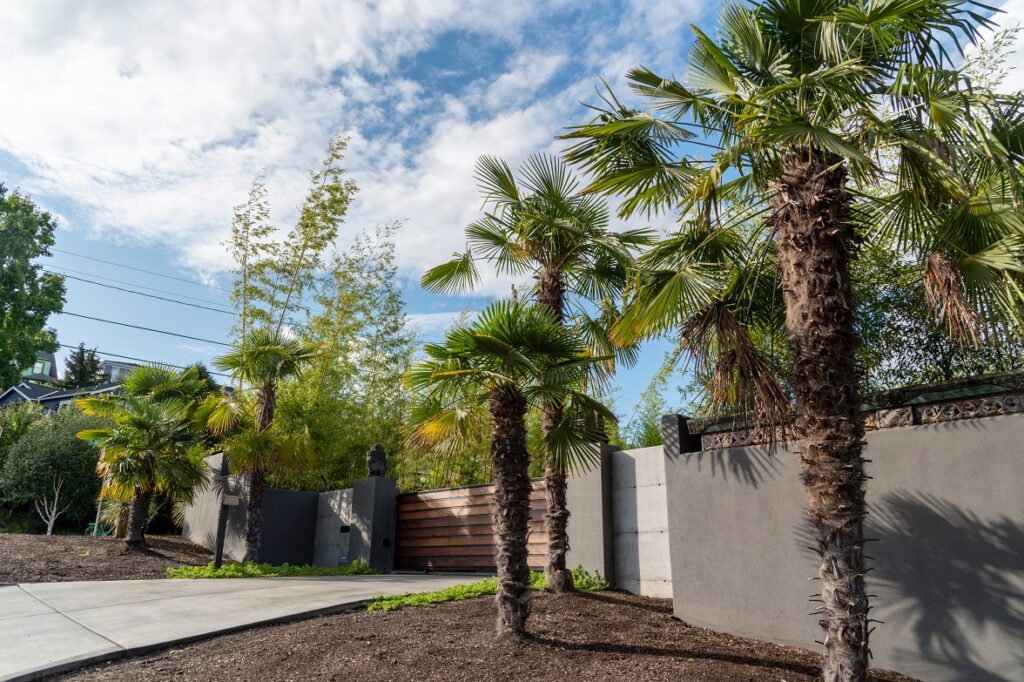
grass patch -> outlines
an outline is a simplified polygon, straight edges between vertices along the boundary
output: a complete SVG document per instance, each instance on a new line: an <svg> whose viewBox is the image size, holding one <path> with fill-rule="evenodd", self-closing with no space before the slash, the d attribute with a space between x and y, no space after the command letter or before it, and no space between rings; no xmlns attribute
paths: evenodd
<svg viewBox="0 0 1024 682"><path fill-rule="evenodd" d="M474 582L452 586L435 591L388 596L377 596L367 605L367 611L392 611L405 607L419 607L448 602L456 601L497 594L497 578L485 578ZM581 567L572 570L576 590L583 592L593 592L607 589L609 585L597 572L589 573ZM532 572L530 578L530 588L536 590L543 590L546 586L546 575L541 572Z"/></svg>
<svg viewBox="0 0 1024 682"><path fill-rule="evenodd" d="M358 560L352 563L333 567L319 567L306 565L294 566L289 564L273 565L265 563L245 562L223 564L219 569L215 569L212 561L204 566L184 566L173 568L167 568L167 573L170 578L181 579L249 578L256 577L315 576L371 575L379 573L362 561Z"/></svg>

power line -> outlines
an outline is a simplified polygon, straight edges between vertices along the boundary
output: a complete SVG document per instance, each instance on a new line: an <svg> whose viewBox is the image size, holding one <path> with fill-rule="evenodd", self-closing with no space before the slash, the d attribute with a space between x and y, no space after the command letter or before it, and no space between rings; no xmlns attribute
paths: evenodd
<svg viewBox="0 0 1024 682"><path fill-rule="evenodd" d="M116 262L61 249L50 247L52 251L99 262L106 264L155 276L226 292L230 292L230 290L204 283L199 281L160 273Z"/></svg>
<svg viewBox="0 0 1024 682"><path fill-rule="evenodd" d="M79 314L65 311L58 314L82 318L120 326L172 336L228 347L228 343L181 334L173 332L146 327Z"/></svg>
<svg viewBox="0 0 1024 682"><path fill-rule="evenodd" d="M100 355L146 363L153 365L164 366L182 370L187 369L187 367L164 362L149 360L105 351L93 348L92 351ZM215 375L231 378L231 375L220 372L212 371L208 369L208 373ZM78 350L78 347L65 344L59 344L60 347L73 350Z"/></svg>
<svg viewBox="0 0 1024 682"><path fill-rule="evenodd" d="M69 268L50 265L47 267L42 267L43 271L61 275L68 272L86 276L106 281L135 287L149 291L176 296L187 299L215 305L226 306L226 304L208 299L186 295L176 292L159 289L132 282L115 279Z"/></svg>
<svg viewBox="0 0 1024 682"><path fill-rule="evenodd" d="M178 304L195 308L207 310L235 317L235 313L211 307L164 297L132 290L108 284L93 281L71 275L61 275L63 277L103 287L133 294L140 296Z"/></svg>

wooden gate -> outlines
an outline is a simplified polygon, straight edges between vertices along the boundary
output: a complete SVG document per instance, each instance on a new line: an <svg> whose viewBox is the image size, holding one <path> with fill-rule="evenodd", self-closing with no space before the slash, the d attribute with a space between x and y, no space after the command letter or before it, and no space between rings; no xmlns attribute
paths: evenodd
<svg viewBox="0 0 1024 682"><path fill-rule="evenodd" d="M395 567L404 570L495 570L494 556L496 543L495 529L491 516L493 505L493 485L467 487L400 494L397 499ZM534 569L544 569L548 535L544 532L545 488L543 478L532 481L529 528L529 565Z"/></svg>

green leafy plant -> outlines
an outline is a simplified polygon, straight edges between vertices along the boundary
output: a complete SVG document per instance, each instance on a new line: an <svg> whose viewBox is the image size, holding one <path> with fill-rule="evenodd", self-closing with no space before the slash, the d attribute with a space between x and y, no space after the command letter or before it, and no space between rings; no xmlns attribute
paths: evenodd
<svg viewBox="0 0 1024 682"><path fill-rule="evenodd" d="M441 603L464 600L497 594L498 581L496 577L483 579L469 583L457 585L435 591L376 597L367 607L368 612L378 611L389 612L405 607L421 607ZM579 566L571 571L575 589L584 592L595 592L609 588L607 581L597 572L591 573ZM547 578L544 572L530 572L530 589L542 590L547 588Z"/></svg>
<svg viewBox="0 0 1024 682"><path fill-rule="evenodd" d="M191 566L169 567L166 572L171 579L201 579L306 576L326 576L375 575L377 571L361 560L357 560L351 563L332 567L301 565L257 563L250 561L224 564L218 570L212 561L204 566Z"/></svg>

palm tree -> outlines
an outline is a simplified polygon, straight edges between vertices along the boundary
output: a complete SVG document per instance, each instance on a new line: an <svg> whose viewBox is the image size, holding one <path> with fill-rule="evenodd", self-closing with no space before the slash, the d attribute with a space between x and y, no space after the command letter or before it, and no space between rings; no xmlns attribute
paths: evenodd
<svg viewBox="0 0 1024 682"><path fill-rule="evenodd" d="M103 497L130 501L125 542L129 547L143 545L151 501L156 493L165 493L179 501L191 502L206 481L205 466L202 458L205 450L199 442L190 417L188 404L177 399L157 400L151 397L127 396L117 400L83 399L75 402L87 413L109 417L114 424L109 428L87 430L77 433L78 437L99 444L103 450L96 470L104 479Z"/></svg>
<svg viewBox="0 0 1024 682"><path fill-rule="evenodd" d="M190 502L206 481L205 468L202 462L204 427L195 420L197 409L210 393L210 387L194 367L180 371L160 366L146 366L135 369L123 379L121 395L98 395L75 400L76 404L83 412L111 419L112 428L81 431L77 437L99 443L104 448L97 469L105 481L100 497L125 502L128 510L126 544L133 546L144 544L144 534L149 516L150 504L155 494L162 493L175 500Z"/></svg>
<svg viewBox="0 0 1024 682"><path fill-rule="evenodd" d="M496 561L499 578L497 636L523 636L529 611L528 524L530 489L525 415L530 407L548 408L553 404L561 405L561 420L543 436L543 450L564 469L589 463L597 456L594 448L601 419L615 419L605 407L577 389L584 384L588 365L601 360L590 357L579 337L564 327L547 308L500 301L488 307L472 325L449 331L443 344L428 344L424 349L429 358L415 365L406 375L406 381L433 409L422 412L416 435L426 444L441 441L458 430L459 416L485 405L491 420L491 455L496 507L493 516L498 538Z"/></svg>
<svg viewBox="0 0 1024 682"><path fill-rule="evenodd" d="M537 303L548 308L557 322L564 325L568 311L596 345L606 341L606 328L579 303L587 301L603 309L618 302L634 248L647 243L650 233L640 230L612 234L608 228L609 217L604 202L578 193L579 181L557 158L540 154L527 159L522 166L518 182L505 161L488 156L478 160L475 176L487 206L484 217L466 227L467 251L427 271L420 281L427 290L445 293L473 288L479 283L478 260L492 263L500 274L519 275L532 274L537 281L532 293ZM545 462L547 508L546 525L549 541L547 572L548 589L557 593L573 590L572 575L566 565L568 541L567 472L550 456ZM562 421L562 406L553 401L544 408L541 421L542 433L548 433ZM635 360L633 349L624 348L608 356L629 363ZM614 371L614 360L595 366L603 378ZM580 300L566 300L570 293ZM566 311L571 302L577 310Z"/></svg>
<svg viewBox="0 0 1024 682"><path fill-rule="evenodd" d="M651 103L654 113L631 110L615 101L591 124L576 128L567 136L581 140L566 155L598 177L587 190L623 196L622 214L679 209L686 219L711 231L731 222L756 222L762 228L749 242L759 248L770 240L776 249L796 418L792 429L799 442L808 510L818 537L826 680L865 680L868 659L869 603L864 584L863 520L866 515L858 369L853 355L858 344L849 270L859 239L890 239L919 262L936 314L958 338L973 342L990 310L1021 322L1022 223L1014 208L1022 197L1023 118L1020 97L1002 96L972 82L956 64L956 45L976 42L987 20L961 0L819 0L767 0L751 5L729 5L723 8L717 42L695 27L689 74L692 88L639 67L627 74L635 93ZM677 294L699 289L699 259L686 258L688 284L637 294L640 307L650 307L661 296L670 310L686 304ZM637 317L617 329L619 338L630 341L649 330Z"/></svg>
<svg viewBox="0 0 1024 682"><path fill-rule="evenodd" d="M291 450L291 446L274 447L260 453L248 448L259 443L270 444L278 434L273 430L276 404L277 385L280 381L299 376L303 368L317 357L316 347L295 339L288 338L279 330L261 328L249 331L238 346L213 362L218 369L232 372L237 378L255 388L255 415L252 421L248 445L237 445L238 452L250 452L248 456L232 461L232 468L245 474L248 490L245 537L246 546L245 561L255 561L258 555L262 528L262 505L267 473L277 465L275 455ZM241 416L240 401L229 399L222 402L208 420L215 431L225 433Z"/></svg>

